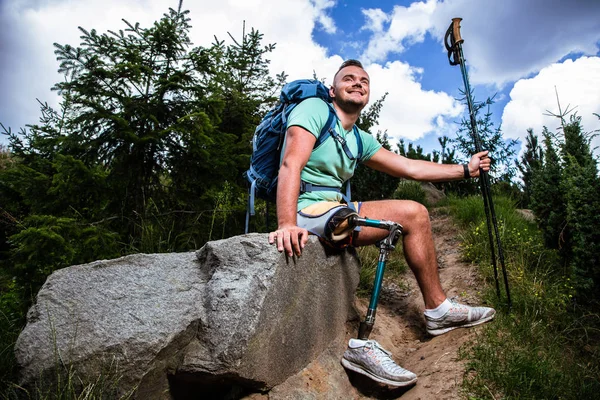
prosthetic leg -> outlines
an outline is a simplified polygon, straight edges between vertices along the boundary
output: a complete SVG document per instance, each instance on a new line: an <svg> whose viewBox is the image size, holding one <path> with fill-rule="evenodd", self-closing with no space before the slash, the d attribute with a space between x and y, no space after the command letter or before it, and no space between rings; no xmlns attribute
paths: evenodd
<svg viewBox="0 0 600 400"><path fill-rule="evenodd" d="M362 218L354 211L344 208L335 213L330 219L326 225L325 234L328 239L334 241L353 233L354 228L363 226L384 229L389 232L386 238L376 243L380 250L373 290L365 319L360 324L359 328L358 339L367 340L372 330L375 321L376 311L388 255L394 249L397 242L402 233L403 227L399 224L391 221L381 220L375 220Z"/></svg>

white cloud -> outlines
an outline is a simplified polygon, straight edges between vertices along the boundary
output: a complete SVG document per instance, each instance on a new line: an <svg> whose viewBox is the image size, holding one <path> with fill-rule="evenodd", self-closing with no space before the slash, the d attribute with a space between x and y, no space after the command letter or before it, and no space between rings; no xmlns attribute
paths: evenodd
<svg viewBox="0 0 600 400"><path fill-rule="evenodd" d="M461 34L465 40L464 47L465 53L470 69L470 76L473 84L492 84L499 87L534 73L570 54L579 53L594 55L599 51L600 31L600 0L575 0L571 1L547 0L514 0L492 1L470 0L451 0L443 1L429 0L425 2L414 2L409 7L397 6L385 17L372 10L364 12L368 20L366 27L376 26L375 21L390 20L389 29L375 30L364 55L364 60L377 61L386 60L390 53L401 53L412 44L423 41L426 33L430 31L441 43L452 18L459 16L463 18ZM372 15L376 15L377 19L373 22Z"/></svg>
<svg viewBox="0 0 600 400"><path fill-rule="evenodd" d="M438 133L442 133L449 128L447 123L460 115L465 108L447 93L424 90L418 80L419 76L423 71L396 60L382 66L378 64L372 64L366 68L371 78L371 97L372 101L379 99L386 91L390 92L383 105L379 120L379 124L373 131L381 130L386 131L393 138L392 143L396 142L399 138L405 138L409 140L415 140L434 130Z"/></svg>
<svg viewBox="0 0 600 400"><path fill-rule="evenodd" d="M31 1L19 3L20 7L4 8L8 12L5 18L15 30L15 38L22 38L8 50L12 62L4 66L9 70L2 74L2 91L10 94L0 108L0 122L12 121L13 128L37 121L39 113L35 97L57 106L59 98L48 89L61 78L55 72L58 67L52 47L53 42L76 45L80 43L78 25L102 33L109 29L116 30L124 28L121 18L148 26L165 12L168 6L177 7L177 0L165 5L161 0L141 0L123 3L116 0L93 0L77 3L55 0L37 5ZM228 39L227 31L237 38L241 36L243 20L247 30L256 26L264 35L264 43L278 43L275 52L270 55L272 73L287 72L290 80L312 76L313 72L329 81L343 60L339 55L327 55L326 49L313 42L312 35L317 23L327 32L336 29L333 21L328 22L326 13L335 3L330 0L300 0L281 2L265 0L226 0L219 2L208 2L201 7L192 2L184 2L184 8L189 8L192 27L190 36L195 45L208 46L213 42L215 34L220 40ZM423 90L418 80L422 72L403 63L395 62L383 66L374 64L369 67L376 88L372 98L377 100L388 88L391 92L383 106L379 129L386 129L395 137L418 138L442 124L444 119L458 114L460 108L452 98L443 93ZM425 2L411 8L412 15L425 6ZM17 117L5 114L4 109L16 111Z"/></svg>
<svg viewBox="0 0 600 400"><path fill-rule="evenodd" d="M434 130L439 134L452 134L453 122L463 108L449 94L423 89L420 83L420 74L436 72L419 70L399 61L384 64L391 52L399 53L415 43L423 41L429 32L441 40L452 16L463 15L463 35L473 83L493 83L498 85L540 70L574 50L593 52L600 35L599 1L573 1L568 5L554 4L555 0L505 1L446 0L442 2L429 0L411 3L408 7L397 6L388 14L377 8L361 10L366 20L363 28L371 37L363 58L372 77L374 101L386 91L390 93L383 106L379 128L398 138L416 139ZM58 67L52 47L53 42L76 45L80 43L78 25L101 32L124 28L121 18L148 26L171 7L177 7L178 1L144 0L89 0L83 3L64 0L21 0L0 3L0 57L4 65L0 78L0 121L15 128L37 121L39 111L35 98L57 105L58 97L48 89L61 78L56 72ZM287 72L290 80L316 75L329 81L344 59L312 41L315 28L328 33L339 32L329 13L336 4L334 0L228 0L204 2L185 0L183 7L190 10L192 28L190 36L195 45L209 46L216 36L229 42L227 31L239 39L244 21L247 30L256 26L264 35L263 43L278 43L275 52L270 55L272 73ZM581 95L576 95L570 103L578 105L585 124L590 118L583 113ZM510 108L505 113L504 131L518 122L509 122ZM516 91L512 101L527 98ZM528 115L520 115L526 121L536 122ZM347 41L344 45L355 46L358 41ZM589 84L580 88L599 87ZM561 84L558 89L564 97ZM585 70L577 74L588 75Z"/></svg>
<svg viewBox="0 0 600 400"><path fill-rule="evenodd" d="M555 89L558 93L561 106L563 111L570 105L582 119L582 124L585 131L591 131L600 129L600 120L592 113L600 113L600 61L600 57L583 57L574 61L568 60L562 63L553 64L541 70L539 74L532 78L520 80L516 83L510 93L510 100L504 110L502 117L502 130L506 137L524 140L528 128L534 128L534 133L540 136L543 126L553 131L560 126L560 120L555 117L544 115L550 112L558 115L558 107ZM600 145L600 139L596 138L593 143L593 147Z"/></svg>
<svg viewBox="0 0 600 400"><path fill-rule="evenodd" d="M314 9L316 13L316 19L322 27L327 33L332 34L336 33L337 29L334 21L331 17L326 14L326 10L333 7L335 5L335 1L331 0L311 0L311 2L314 6Z"/></svg>
<svg viewBox="0 0 600 400"><path fill-rule="evenodd" d="M0 89L4 95L0 99L0 121L16 130L25 124L38 122L39 112L36 97L57 107L59 99L56 94L50 92L49 88L62 79L57 73L58 66L52 43L79 45L81 32L76 27L81 26L88 30L95 29L100 33L110 30L125 29L126 25L121 21L122 17L132 23L139 22L142 27L148 27L168 11L168 7L176 8L179 1L143 0L123 2L119 0L89 0L84 2L23 0L18 2L1 2L0 7L0 24L3 28L0 44L0 57L3 61L3 70L0 76ZM253 26L264 34L263 44L278 43L275 52L270 55L272 73L278 73L285 70L291 78L312 77L314 71L320 76L332 76L342 60L339 56L328 56L324 48L313 42L312 33L317 23L327 32L335 32L335 23L325 14L336 2L329 0L290 0L283 2L264 0L223 0L207 2L184 1L183 8L189 9L192 27L190 37L195 46L210 46L216 36L229 42L228 31L236 38L241 37L244 20L248 31Z"/></svg>
<svg viewBox="0 0 600 400"><path fill-rule="evenodd" d="M434 33L441 39L452 17L461 16L465 55L471 68L470 75L474 84L493 84L499 87L534 73L569 54L579 53L595 55L599 49L597 44L600 39L600 0L575 0L571 1L545 0L510 0L496 1L454 0L439 3L432 22Z"/></svg>
<svg viewBox="0 0 600 400"><path fill-rule="evenodd" d="M405 46L423 41L427 30L431 28L431 14L436 10L436 0L427 0L427 2L414 2L409 7L399 6L395 6L390 16L385 17L379 9L373 9L363 10L363 14L368 18L367 24L362 28L371 30L375 33L370 40L367 48L361 57L366 62L376 62L385 61L389 53L399 53L405 50ZM390 21L389 27L386 32L382 28L382 23Z"/></svg>
<svg viewBox="0 0 600 400"><path fill-rule="evenodd" d="M368 30L377 33L382 32L384 28L384 23L387 23L391 18L380 9L364 9L361 10L367 21L361 30Z"/></svg>
<svg viewBox="0 0 600 400"><path fill-rule="evenodd" d="M150 24L154 19L151 14L162 15L166 8L154 12L149 6L134 2L127 3L95 1L83 2L69 2L51 1L47 2L22 1L2 4L0 23L12 35L4 38L5 42L0 51L4 70L0 76L0 85L3 95L0 99L0 121L11 126L14 131L28 123L36 123L40 114L36 98L55 107L59 101L57 94L50 91L51 86L63 79L57 72L58 66L54 52L53 43L79 45L81 32L76 27L81 26L89 30L96 28L100 33L110 29L117 30L125 26L120 18L124 17L132 22L139 21L143 24Z"/></svg>

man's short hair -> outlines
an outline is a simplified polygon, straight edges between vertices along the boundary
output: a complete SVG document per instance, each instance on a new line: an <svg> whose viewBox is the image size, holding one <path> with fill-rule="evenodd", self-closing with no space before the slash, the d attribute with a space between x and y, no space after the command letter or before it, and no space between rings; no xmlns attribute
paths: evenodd
<svg viewBox="0 0 600 400"><path fill-rule="evenodd" d="M361 62L355 59L347 59L349 60L345 60L340 66L338 70L335 74L334 76L334 80L338 73L344 68L350 66L355 66L360 68L364 70L364 68Z"/></svg>
<svg viewBox="0 0 600 400"><path fill-rule="evenodd" d="M346 67L351 66L356 66L362 69L364 69L364 68L361 62L355 59L348 59L343 62L339 68L338 71Z"/></svg>

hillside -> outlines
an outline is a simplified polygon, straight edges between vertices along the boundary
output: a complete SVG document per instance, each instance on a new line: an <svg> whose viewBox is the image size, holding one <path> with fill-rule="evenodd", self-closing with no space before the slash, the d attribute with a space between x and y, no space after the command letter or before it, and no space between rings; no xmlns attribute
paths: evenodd
<svg viewBox="0 0 600 400"><path fill-rule="evenodd" d="M458 353L460 347L468 342L482 328L458 329L441 336L433 338L426 335L422 313L424 307L416 281L408 270L398 281L385 280L375 326L370 338L376 340L393 353L395 360L404 367L416 373L419 379L415 386L408 388L394 388L378 384L360 375L345 371L339 362L347 341L334 342L327 351L303 370L266 394L255 394L245 397L253 400L266 399L365 399L369 398L436 399L460 399L460 387L464 373L464 362L459 360ZM479 289L479 279L476 266L460 261L458 231L448 215L435 211L431 217L442 283L449 297L457 296L467 304L477 304L477 293ZM368 304L368 299L360 298L356 302L362 319ZM356 334L357 323L349 323L346 340Z"/></svg>

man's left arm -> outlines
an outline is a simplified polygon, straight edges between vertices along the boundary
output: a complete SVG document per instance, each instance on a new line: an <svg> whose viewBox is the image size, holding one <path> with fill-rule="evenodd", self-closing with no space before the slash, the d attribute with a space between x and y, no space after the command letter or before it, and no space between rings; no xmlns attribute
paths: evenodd
<svg viewBox="0 0 600 400"><path fill-rule="evenodd" d="M399 178L406 178L419 181L440 182L464 179L466 177L465 168L462 164L440 164L428 161L409 159L381 147L369 160L365 162L366 166ZM481 169L485 171L489 171L491 163L490 157L487 157L488 151L482 151L472 156L467 166L467 172L470 177L478 177Z"/></svg>

